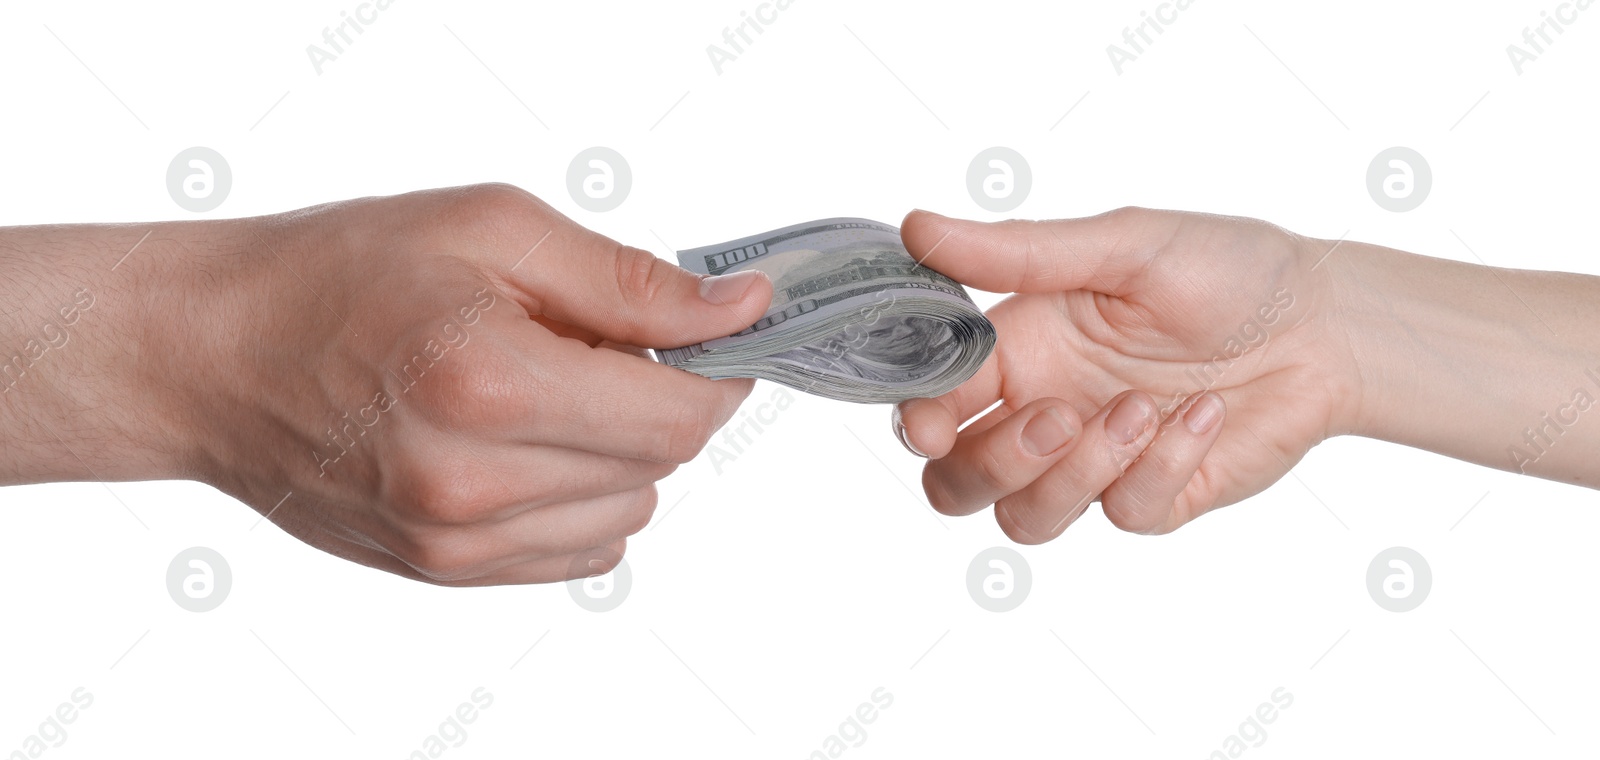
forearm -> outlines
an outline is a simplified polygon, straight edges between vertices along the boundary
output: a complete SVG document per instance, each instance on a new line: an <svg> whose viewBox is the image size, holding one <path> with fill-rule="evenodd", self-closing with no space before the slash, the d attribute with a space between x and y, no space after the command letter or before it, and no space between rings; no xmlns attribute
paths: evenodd
<svg viewBox="0 0 1600 760"><path fill-rule="evenodd" d="M163 372L147 353L146 335L164 307L173 308L171 289L152 271L173 269L187 225L61 225L0 229L0 485L67 480L130 480L184 476L185 457L174 429L176 411L162 406L151 391L151 376ZM144 241L129 257L123 258L143 237Z"/></svg>
<svg viewBox="0 0 1600 760"><path fill-rule="evenodd" d="M1370 245L1347 243L1330 260L1340 299L1340 319L1347 328L1363 392L1347 424L1350 432L1409 445L1497 468L1595 487L1600 486L1600 383L1600 278L1573 274L1500 269L1418 256Z"/></svg>

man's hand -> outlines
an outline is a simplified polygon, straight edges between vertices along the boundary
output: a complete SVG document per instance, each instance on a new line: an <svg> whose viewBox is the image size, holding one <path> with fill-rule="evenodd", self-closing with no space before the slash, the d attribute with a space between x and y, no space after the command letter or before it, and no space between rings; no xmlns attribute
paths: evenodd
<svg viewBox="0 0 1600 760"><path fill-rule="evenodd" d="M1135 532L1168 532L1215 507L1242 500L1275 482L1312 447L1329 436L1349 431L1360 385L1348 338L1339 325L1329 271L1318 266L1334 243L1303 238L1258 220L1127 208L1087 219L982 224L913 211L901 231L913 258L964 283L988 291L1018 293L988 312L1000 335L995 352L972 380L941 398L906 401L895 411L896 432L913 450L931 458L922 480L933 507L946 514L967 515L995 503L997 521L1008 536L1022 543L1040 543L1057 537L1097 497L1116 526ZM958 426L998 402L998 406L958 433Z"/></svg>
<svg viewBox="0 0 1600 760"><path fill-rule="evenodd" d="M771 284L757 272L707 280L582 228L516 187L487 185L343 202L267 217L220 222L161 225L111 273L119 243L73 259L102 293L79 333L106 336L12 388L1 409L34 439L27 451L51 463L31 471L11 461L10 482L52 479L69 470L84 478L194 477L241 499L302 540L341 557L421 580L450 585L546 582L606 572L623 550L625 538L645 526L656 504L654 483L694 457L752 388L749 380L712 381L649 361L635 346L674 347L727 335L754 323L771 299ZM9 248L68 247L74 235L135 236L133 228L24 228ZM52 403L58 416L93 407L81 420L97 419L103 404L134 411L54 439L43 432Z"/></svg>

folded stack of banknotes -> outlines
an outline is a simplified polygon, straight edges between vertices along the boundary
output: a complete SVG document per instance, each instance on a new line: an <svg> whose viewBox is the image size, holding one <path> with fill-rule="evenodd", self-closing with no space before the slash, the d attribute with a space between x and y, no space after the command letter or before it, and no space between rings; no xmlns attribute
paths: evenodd
<svg viewBox="0 0 1600 760"><path fill-rule="evenodd" d="M934 397L952 390L977 372L997 341L995 329L958 283L913 259L902 244L898 228L864 219L834 218L800 224L732 241L678 252L680 266L700 274L721 275L754 268L765 272L774 284L773 302L761 320L736 334L694 345L656 351L659 361L711 378L751 377L765 379L818 396L858 403L895 403L911 398Z"/></svg>

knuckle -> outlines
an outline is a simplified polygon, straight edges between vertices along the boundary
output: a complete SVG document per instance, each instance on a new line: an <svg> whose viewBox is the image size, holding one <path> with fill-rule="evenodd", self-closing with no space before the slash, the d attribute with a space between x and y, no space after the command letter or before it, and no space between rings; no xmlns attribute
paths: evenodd
<svg viewBox="0 0 1600 760"><path fill-rule="evenodd" d="M931 506L939 513L954 516L964 512L949 490L944 480L931 461L924 466L922 480L923 488Z"/></svg>
<svg viewBox="0 0 1600 760"><path fill-rule="evenodd" d="M439 361L431 360L425 355L418 355L405 367L409 376L414 367L416 384L410 391L416 394L420 407L438 422L450 428L470 427L502 418L508 408L514 408L522 393L515 377L491 362L439 355Z"/></svg>
<svg viewBox="0 0 1600 760"><path fill-rule="evenodd" d="M1141 222L1148 220L1153 211L1148 208L1130 205L1117 208L1105 213L1105 219L1117 225L1137 225Z"/></svg>
<svg viewBox="0 0 1600 760"><path fill-rule="evenodd" d="M644 530L649 524L659 503L659 495L654 485L637 490L635 501L628 513L628 518L624 523L622 537L635 535Z"/></svg>
<svg viewBox="0 0 1600 760"><path fill-rule="evenodd" d="M729 422L748 398L754 386L754 381L746 378L732 378L711 382L707 405L712 408L707 413L708 428L707 437Z"/></svg>
<svg viewBox="0 0 1600 760"><path fill-rule="evenodd" d="M629 246L619 244L614 255L616 280L622 304L631 309L641 310L658 301L678 273L671 265L647 251Z"/></svg>
<svg viewBox="0 0 1600 760"><path fill-rule="evenodd" d="M1033 509L1003 499L996 504L995 514L996 522L1006 536L1015 543L1026 545L1034 545L1044 543L1049 537L1039 537L1034 531Z"/></svg>
<svg viewBox="0 0 1600 760"><path fill-rule="evenodd" d="M463 525L479 522L496 508L495 487L475 467L434 465L424 469L407 479L407 486L398 499L407 516L417 521L428 524Z"/></svg>
<svg viewBox="0 0 1600 760"><path fill-rule="evenodd" d="M1010 466L993 446L984 446L977 452L972 461L972 470L978 481L987 493L1008 493L1011 480Z"/></svg>
<svg viewBox="0 0 1600 760"><path fill-rule="evenodd" d="M674 463L656 462L650 462L638 460L628 460L630 467L629 471L631 475L648 480L652 488L658 482L667 478L676 472L680 465Z"/></svg>
<svg viewBox="0 0 1600 760"><path fill-rule="evenodd" d="M1065 240L1054 230L1057 222L1045 220L1012 219L1002 223L1009 233L1003 238L1007 241L1006 257L1020 265L1020 270L1015 272L1011 289L1021 289L1031 282L1060 277L1063 272L1071 269L1080 260L1074 255L1068 255L1072 250L1064 248Z"/></svg>
<svg viewBox="0 0 1600 760"><path fill-rule="evenodd" d="M529 231L529 225L548 212L549 208L533 194L508 183L485 183L459 188L443 211L446 221L466 229L497 231L521 236Z"/></svg>
<svg viewBox="0 0 1600 760"><path fill-rule="evenodd" d="M487 218L493 218L524 215L542 205L534 195L512 184L499 182L492 182L473 185L465 187L461 195L461 201L469 206L475 214Z"/></svg>
<svg viewBox="0 0 1600 760"><path fill-rule="evenodd" d="M1142 471L1148 471L1152 478L1163 482L1175 479L1187 463L1186 458L1179 452L1152 445L1152 446L1121 467L1125 471L1137 463Z"/></svg>
<svg viewBox="0 0 1600 760"><path fill-rule="evenodd" d="M484 559L468 544L447 539L436 539L414 542L395 555L431 583L443 585L476 577Z"/></svg>
<svg viewBox="0 0 1600 760"><path fill-rule="evenodd" d="M659 461L682 465L690 462L697 456L715 431L717 426L714 412L699 404L685 404L678 407L674 415L658 437L653 458Z"/></svg>
<svg viewBox="0 0 1600 760"><path fill-rule="evenodd" d="M1142 534L1160 533L1174 509L1176 496L1165 486L1175 477L1176 466L1169 466L1158 473L1145 467L1157 467L1154 456L1147 454L1146 458L1141 459L1140 470L1136 477L1120 479L1107 489L1103 502L1103 507L1109 521L1123 531ZM1169 454L1168 461L1174 460Z"/></svg>
<svg viewBox="0 0 1600 760"><path fill-rule="evenodd" d="M1149 500L1140 493L1138 488L1130 485L1117 488L1105 498L1104 511L1109 521L1120 530L1133 533L1144 533L1149 527L1152 511L1149 507Z"/></svg>
<svg viewBox="0 0 1600 760"><path fill-rule="evenodd" d="M1084 488L1070 481L1058 481L1047 488L1001 499L996 505L996 518L1004 533L1014 541L1024 544L1041 544L1054 539L1086 512L1095 501L1102 498L1099 491Z"/></svg>
<svg viewBox="0 0 1600 760"><path fill-rule="evenodd" d="M585 523L581 528L573 529L544 548L554 553L567 554L578 552L586 556L590 553L606 557L606 550L600 547L619 542L644 530L649 525L658 504L658 495L653 485L605 497L605 514Z"/></svg>

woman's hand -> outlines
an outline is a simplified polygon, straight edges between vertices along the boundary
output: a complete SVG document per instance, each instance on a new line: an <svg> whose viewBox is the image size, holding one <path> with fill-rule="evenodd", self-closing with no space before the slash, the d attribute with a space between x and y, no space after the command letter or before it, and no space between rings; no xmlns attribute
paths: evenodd
<svg viewBox="0 0 1600 760"><path fill-rule="evenodd" d="M1085 219L978 223L913 211L901 228L913 258L972 287L1015 294L988 312L1000 335L995 352L973 379L942 398L910 400L895 410L897 433L914 451L930 457L922 479L932 506L945 514L964 515L992 504L1004 533L1023 544L1053 540L1097 497L1109 519L1125 531L1169 532L1211 509L1238 501L1274 483L1315 444L1349 429L1360 403L1360 381L1325 260L1334 246L1256 220L1128 208ZM958 427L998 402L998 406L958 432Z"/></svg>

